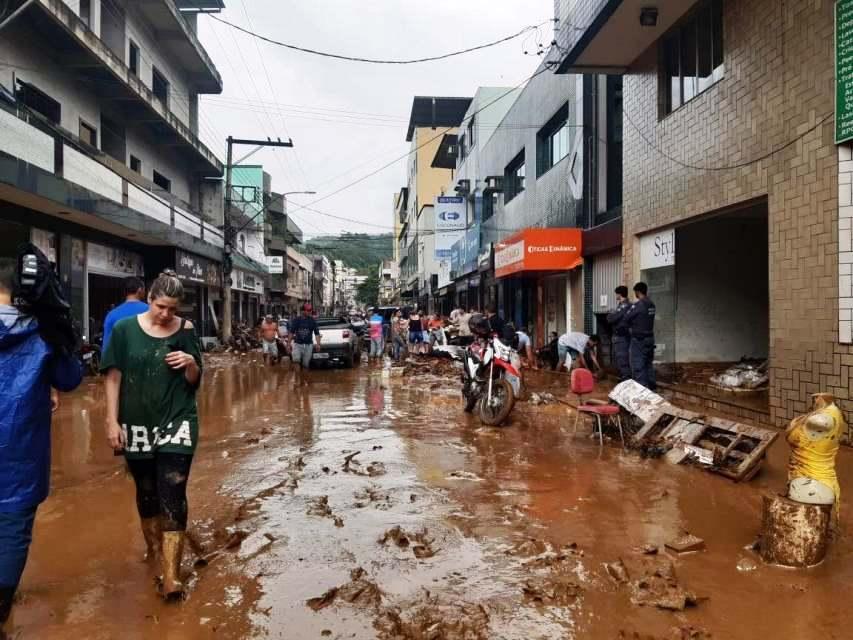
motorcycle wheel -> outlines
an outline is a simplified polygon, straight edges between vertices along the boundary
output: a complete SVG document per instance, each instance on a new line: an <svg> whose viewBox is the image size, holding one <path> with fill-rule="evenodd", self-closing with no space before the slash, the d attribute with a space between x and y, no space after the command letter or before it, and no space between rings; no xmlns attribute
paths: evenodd
<svg viewBox="0 0 853 640"><path fill-rule="evenodd" d="M100 373L100 356L98 352L93 352L92 357L89 361L90 374L97 377Z"/></svg>
<svg viewBox="0 0 853 640"><path fill-rule="evenodd" d="M504 422L512 410L515 402L515 396L511 384L506 380L502 378L493 380L492 389L492 402L489 403L488 396L485 392L480 401L479 412L479 416L482 423L489 426L497 426Z"/></svg>

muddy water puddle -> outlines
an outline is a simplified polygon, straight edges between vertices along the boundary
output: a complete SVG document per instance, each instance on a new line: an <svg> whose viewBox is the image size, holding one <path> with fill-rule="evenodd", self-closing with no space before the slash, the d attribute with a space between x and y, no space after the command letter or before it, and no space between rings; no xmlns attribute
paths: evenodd
<svg viewBox="0 0 853 640"><path fill-rule="evenodd" d="M847 524L827 563L807 573L767 568L747 549L759 527L761 491L784 485L785 445L777 443L762 475L745 486L696 470L642 459L610 442L600 449L585 426L573 434L574 416L562 405L535 406L520 402L507 428L485 428L461 411L455 376L416 369L408 377L377 368L312 372L306 386L286 367L266 371L247 358L237 361L221 357L210 361L201 397L202 441L191 476L190 513L195 548L185 555L192 588L185 602L167 607L155 596L152 571L140 561L143 545L133 502L133 485L102 441L102 389L97 381L65 398L54 431L54 494L41 509L11 637L28 638L378 638L382 639L579 638L843 638L853 619L842 599L853 577L849 528ZM705 551L679 556L665 551L665 543L687 532L705 539ZM847 470L853 458L844 450L839 461L846 494L851 495Z"/></svg>

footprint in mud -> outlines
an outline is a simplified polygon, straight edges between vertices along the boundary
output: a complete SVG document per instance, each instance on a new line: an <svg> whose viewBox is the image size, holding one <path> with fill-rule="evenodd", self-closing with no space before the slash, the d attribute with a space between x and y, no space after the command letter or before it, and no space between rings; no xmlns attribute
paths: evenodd
<svg viewBox="0 0 853 640"><path fill-rule="evenodd" d="M433 540L428 538L428 531L425 529L419 532L413 534L408 532L400 526L396 526L391 529L387 530L378 541L379 544L385 545L390 541L394 543L398 548L406 549L411 547L412 551L416 558L421 559L429 558L435 556L435 551L432 547Z"/></svg>
<svg viewBox="0 0 853 640"><path fill-rule="evenodd" d="M379 640L425 640L429 639L466 640L486 640L490 639L489 628L489 615L482 605L467 603L457 603L451 604L439 602L437 598L427 595L427 601L423 603L416 603L400 608L387 608L374 620L374 627L377 631Z"/></svg>
<svg viewBox="0 0 853 640"><path fill-rule="evenodd" d="M330 589L321 596L307 600L306 605L315 611L319 611L333 604L337 599L352 605L365 608L377 608L381 605L382 592L375 582L369 580L364 569L359 567L352 570L350 574L351 581L344 585Z"/></svg>

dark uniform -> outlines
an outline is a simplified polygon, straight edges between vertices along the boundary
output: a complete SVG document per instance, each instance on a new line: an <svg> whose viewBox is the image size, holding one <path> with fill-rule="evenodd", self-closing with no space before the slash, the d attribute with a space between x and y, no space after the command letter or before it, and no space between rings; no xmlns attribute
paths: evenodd
<svg viewBox="0 0 853 640"><path fill-rule="evenodd" d="M654 323L656 311L655 305L651 299L645 297L633 303L623 318L630 331L630 364L633 379L650 390L656 390L656 381L653 361L655 352Z"/></svg>
<svg viewBox="0 0 853 640"><path fill-rule="evenodd" d="M631 378L631 370L629 353L630 347L630 331L626 319L627 313L631 306L627 300L623 300L614 311L610 312L607 316L607 320L612 329L613 335L612 341L614 354L621 381L623 381Z"/></svg>

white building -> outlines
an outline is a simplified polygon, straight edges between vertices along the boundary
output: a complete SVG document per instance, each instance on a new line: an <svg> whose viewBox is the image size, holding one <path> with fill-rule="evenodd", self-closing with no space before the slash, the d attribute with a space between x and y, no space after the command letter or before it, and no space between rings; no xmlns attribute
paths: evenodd
<svg viewBox="0 0 853 640"><path fill-rule="evenodd" d="M0 182L0 256L12 256L19 242L33 240L53 260L72 303L74 317L85 332L97 332L108 309L123 299L122 279L130 274L152 278L165 267L176 268L188 291L183 311L198 324L203 335L216 335L221 286L222 222L222 164L199 139L199 94L222 92L221 77L196 36L197 10L221 10L222 0L8 0L0 17Z"/></svg>

